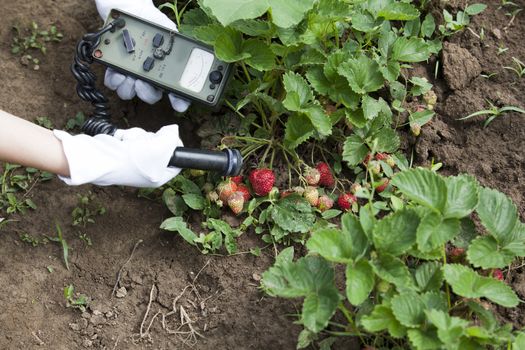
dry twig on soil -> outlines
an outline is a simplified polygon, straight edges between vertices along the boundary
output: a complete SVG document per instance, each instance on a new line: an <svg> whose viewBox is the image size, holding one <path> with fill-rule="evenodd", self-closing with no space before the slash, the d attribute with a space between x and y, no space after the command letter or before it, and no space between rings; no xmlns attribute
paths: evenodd
<svg viewBox="0 0 525 350"><path fill-rule="evenodd" d="M118 272L116 281L113 288L111 295L111 299L114 296L120 282L121 278L122 272L124 268L131 260L139 244L143 242L143 240L140 240L136 242L130 255L126 262L122 265Z"/></svg>

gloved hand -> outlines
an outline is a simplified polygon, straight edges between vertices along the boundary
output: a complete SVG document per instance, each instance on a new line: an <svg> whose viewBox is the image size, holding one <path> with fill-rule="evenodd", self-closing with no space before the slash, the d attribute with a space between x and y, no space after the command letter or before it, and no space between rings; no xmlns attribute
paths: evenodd
<svg viewBox="0 0 525 350"><path fill-rule="evenodd" d="M54 130L54 134L62 143L63 149L69 164L70 174L69 178L59 176L59 178L69 185L78 185L89 183L103 186L112 185L120 185L138 187L160 187L177 175L182 169L167 166L175 148L184 146L180 139L177 125L169 125L161 128L157 133L147 132L139 128L135 128L124 130L120 129L116 131L115 136L100 134L93 137L85 135L72 135L60 130Z"/></svg>
<svg viewBox="0 0 525 350"><path fill-rule="evenodd" d="M177 32L177 25L159 10L155 6L151 0L95 0L98 11L103 20L106 20L111 9L119 9L135 15L152 22L171 29ZM120 98L124 100L129 100L137 96L146 103L153 104L159 101L162 97L162 91L148 83L122 74L108 67L106 71L104 82L109 89L116 91ZM188 109L190 102L170 92L168 96L174 110L178 112L183 112Z"/></svg>

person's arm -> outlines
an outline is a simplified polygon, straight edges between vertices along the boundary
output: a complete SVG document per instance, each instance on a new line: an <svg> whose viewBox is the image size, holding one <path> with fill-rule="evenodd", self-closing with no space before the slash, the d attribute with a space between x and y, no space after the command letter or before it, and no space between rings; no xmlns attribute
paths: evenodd
<svg viewBox="0 0 525 350"><path fill-rule="evenodd" d="M49 130L0 110L0 160L48 171L59 175L60 179L70 185L79 185L89 183L100 185L121 185L137 187L159 187L177 175L182 169L167 166L176 147L183 146L178 131L178 125L168 125L153 133L137 128L124 130L118 129L114 136L102 134L93 137L83 134L73 135L61 130Z"/></svg>
<svg viewBox="0 0 525 350"><path fill-rule="evenodd" d="M70 177L70 172L68 162L62 146L62 142L53 134L53 131L46 129L35 124L0 110L0 160L29 167L32 167L57 174L66 177Z"/></svg>

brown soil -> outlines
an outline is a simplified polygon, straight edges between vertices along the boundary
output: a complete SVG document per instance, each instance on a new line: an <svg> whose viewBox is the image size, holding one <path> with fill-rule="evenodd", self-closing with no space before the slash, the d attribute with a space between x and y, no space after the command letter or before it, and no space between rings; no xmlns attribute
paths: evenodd
<svg viewBox="0 0 525 350"><path fill-rule="evenodd" d="M200 335L195 349L294 349L300 328L292 323L298 306L290 302L265 296L258 288L258 278L273 261L273 251L265 250L260 258L245 254L229 257L203 256L177 236L160 230L159 223L171 214L159 202L137 197L136 190L113 187L103 188L90 186L68 187L55 179L36 186L28 195L39 207L0 231L0 349L78 349L89 347L100 349L167 349L188 347L183 335L171 334L162 327L162 315L156 318L148 336L137 342L153 285L153 301L144 328L158 311L165 314L172 310L174 300L194 281L195 290L188 289L176 304L177 312L182 305ZM506 30L510 19L499 6L499 1L490 0L488 10L474 18L470 27L476 34L484 27L485 37L483 42L468 30L451 37L439 61L442 68L437 81L433 79L434 65L418 70L437 85L439 100L436 119L423 129L421 137L410 142L415 146L416 161L421 164L434 160L443 162L446 175L465 172L475 175L483 185L496 188L512 196L523 219L525 215L525 165L523 153L525 149L525 115L510 113L499 117L485 130L482 126L482 117L460 122L455 119L487 107L486 98L497 105L525 106L525 81L502 67L512 65L511 56L524 60L523 34L525 30L525 13L520 13ZM100 22L92 1L63 0L23 1L4 0L0 6L4 23L0 27L0 108L30 120L46 115L58 128L79 111L90 111L90 106L80 101L75 92L75 82L69 71L76 42L86 32L95 30ZM66 37L60 44L50 45L38 72L21 65L18 58L10 53L11 27L16 24L28 25L33 20L46 27L55 22ZM188 145L197 146L190 117L181 118L173 113L166 99L154 106L133 102L120 102L110 93L114 114L121 124L124 116L129 124L155 130L162 125L175 122L182 124L183 138ZM95 194L95 201L107 208L107 214L95 217L96 223L80 229L71 225L71 212L77 205L77 194ZM45 235L55 236L55 222L59 222L70 247L70 271L63 266L61 248L53 243L33 247L19 240L22 233L41 238ZM70 284L94 301L85 313L65 306L63 287ZM122 272L121 283L128 293L122 298L110 297L117 274L139 240L143 240ZM525 298L525 281L521 268L512 271L507 278L521 298ZM501 310L501 317L523 327L522 308L509 311ZM240 240L241 251L263 244L258 238L246 234ZM175 329L180 323L179 313L166 319L168 329ZM88 247L78 238L80 231L90 237L93 245ZM490 79L480 77L480 73L499 73ZM452 1L449 6L465 7L463 1ZM509 48L505 53L497 55L500 46ZM101 78L104 72L98 66L97 73ZM524 1L514 1L524 8Z"/></svg>

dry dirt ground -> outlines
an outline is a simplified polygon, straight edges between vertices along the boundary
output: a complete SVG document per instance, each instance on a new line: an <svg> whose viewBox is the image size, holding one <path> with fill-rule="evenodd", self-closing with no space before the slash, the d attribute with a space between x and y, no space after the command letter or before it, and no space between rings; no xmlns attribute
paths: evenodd
<svg viewBox="0 0 525 350"><path fill-rule="evenodd" d="M143 349L160 349L189 348L193 338L187 338L188 333L173 334L181 324L181 308L192 322L197 349L294 349L300 328L293 323L298 304L264 296L258 288L259 275L273 262L273 251L264 250L261 257L244 254L231 257L203 256L177 236L159 229L159 223L171 215L160 202L138 197L136 190L116 187L106 188L89 186L69 187L55 179L36 185L28 194L38 207L2 229L0 235L0 349ZM521 13L512 21L498 1L488 1L489 9L473 19L470 29L450 38L438 60L440 65L438 77L434 79L435 61L417 71L417 75L426 75L437 87L439 99L436 118L417 140L408 138L404 148L414 151L416 163L422 164L433 160L443 162L445 174L465 172L475 175L482 184L499 189L513 198L523 218L525 211L525 116L513 113L501 116L484 130L478 117L465 122L456 119L487 107L487 99L498 105L525 106L525 77L520 79L512 72L502 67L511 65L513 56L524 62L525 13ZM101 24L92 1L66 0L19 1L3 0L0 6L3 21L0 25L0 108L30 120L46 115L59 128L79 111L89 112L90 106L80 101L75 92L75 82L69 70L77 40L86 32L94 30ZM20 64L20 58L9 53L13 25L27 26L33 19L45 28L55 22L65 37L59 44L50 44L37 72ZM166 99L154 106L133 102L120 102L111 95L114 115L122 124L123 117L133 126L139 125L150 130L174 122L182 124L182 137L188 145L197 146L191 119L174 115ZM72 226L71 212L78 204L78 194L84 195L90 192L95 196L93 202L106 208L107 214L95 218L96 223L80 228ZM21 241L19 236L26 234L40 238L56 235L55 222L62 227L64 237L70 245L70 271L63 265L61 248L54 242L34 247ZM70 284L93 300L90 307L85 313L66 307L62 289ZM523 271L520 267L507 275L507 281L525 298ZM523 308L501 312L501 318L524 327ZM118 273L124 264L119 287L125 287L127 293L123 298L111 297ZM263 244L255 237L244 235L240 243L243 251ZM448 10L463 8L466 2L453 0L447 3ZM91 239L93 246L87 246L79 237L81 232ZM478 36L482 27L486 33L483 41ZM441 11L440 4L435 4L436 17ZM498 47L509 48L498 56ZM187 325L179 329L187 333L191 328ZM517 4L525 9L525 2L515 0ZM498 73L489 79L481 77L492 73ZM104 72L98 66L97 73L101 78ZM170 314L175 300L176 314ZM131 260L126 264L136 246Z"/></svg>

